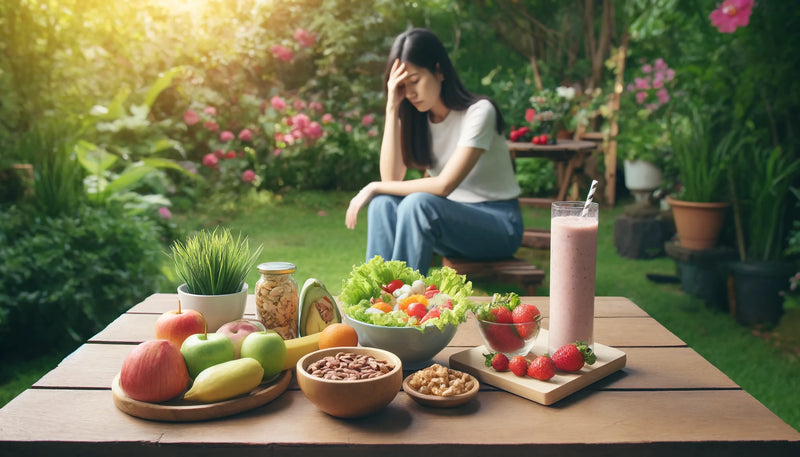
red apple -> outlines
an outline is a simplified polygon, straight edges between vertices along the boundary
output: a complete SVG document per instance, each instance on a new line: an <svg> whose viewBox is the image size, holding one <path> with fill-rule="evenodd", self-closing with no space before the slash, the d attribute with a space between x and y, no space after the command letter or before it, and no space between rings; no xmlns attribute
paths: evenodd
<svg viewBox="0 0 800 457"><path fill-rule="evenodd" d="M162 402L173 398L184 392L190 381L186 364L180 350L172 342L161 339L146 341L136 346L125 359L122 366L120 376L120 386L127 395L135 400L150 402Z"/></svg>
<svg viewBox="0 0 800 457"><path fill-rule="evenodd" d="M156 339L163 339L171 341L179 348L187 337L193 334L204 333L206 330L206 321L201 313L193 309L182 310L179 299L177 310L169 311L162 314L158 319L155 325L155 335Z"/></svg>
<svg viewBox="0 0 800 457"><path fill-rule="evenodd" d="M253 332L266 331L265 327L261 322L247 319L240 319L222 325L216 332L217 333L222 334L228 337L234 345L235 353L235 358L239 358L242 344L246 336Z"/></svg>

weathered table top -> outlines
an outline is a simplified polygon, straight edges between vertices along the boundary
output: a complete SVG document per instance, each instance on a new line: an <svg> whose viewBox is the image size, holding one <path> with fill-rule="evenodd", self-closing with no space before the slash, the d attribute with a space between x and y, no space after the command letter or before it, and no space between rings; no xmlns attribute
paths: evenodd
<svg viewBox="0 0 800 457"><path fill-rule="evenodd" d="M159 314L176 306L176 295L157 294L136 305L88 341L0 411L0 456L43 455L119 456L132 455L206 456L325 455L347 456L380 454L385 455L522 455L651 455L800 455L800 433L794 430L628 299L617 297L596 298L595 341L622 350L628 355L626 368L548 407L483 384L478 397L460 408L444 410L421 407L401 391L387 408L364 419L344 420L325 415L306 399L293 380L288 390L270 404L234 416L205 422L189 423L152 422L126 415L114 406L110 387L132 345L153 337L153 326ZM446 364L451 354L482 344L473 321L461 325L451 344L433 360ZM549 310L547 297L523 297L524 301L537 305L546 318ZM246 314L255 315L253 296L249 298Z"/></svg>

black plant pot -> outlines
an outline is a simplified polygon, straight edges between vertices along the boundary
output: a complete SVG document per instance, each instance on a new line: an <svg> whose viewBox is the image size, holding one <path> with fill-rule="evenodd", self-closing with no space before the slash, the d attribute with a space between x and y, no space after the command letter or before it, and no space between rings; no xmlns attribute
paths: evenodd
<svg viewBox="0 0 800 457"><path fill-rule="evenodd" d="M791 263L779 261L767 262L735 262L730 265L733 278L733 292L730 303L731 313L739 323L749 326L758 325L765 325L772 326L777 324L783 312L784 296L780 293L789 287L789 279L793 273L793 267Z"/></svg>

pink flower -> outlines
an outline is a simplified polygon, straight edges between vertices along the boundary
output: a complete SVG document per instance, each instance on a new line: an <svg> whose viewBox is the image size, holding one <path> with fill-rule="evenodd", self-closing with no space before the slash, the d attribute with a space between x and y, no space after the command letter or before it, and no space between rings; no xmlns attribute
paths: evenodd
<svg viewBox="0 0 800 457"><path fill-rule="evenodd" d="M374 121L374 116L371 114L367 114L362 117L362 121L361 122L363 126L367 126L371 125Z"/></svg>
<svg viewBox="0 0 800 457"><path fill-rule="evenodd" d="M635 87L633 83L629 83L627 87L627 91L629 92L633 92L635 91Z"/></svg>
<svg viewBox="0 0 800 457"><path fill-rule="evenodd" d="M232 159L236 157L236 151L228 151L225 155L226 159Z"/></svg>
<svg viewBox="0 0 800 457"><path fill-rule="evenodd" d="M288 144L292 144L294 142L295 138L293 135L289 134L284 134L283 137L283 142Z"/></svg>
<svg viewBox="0 0 800 457"><path fill-rule="evenodd" d="M348 124L345 127L345 132L349 133L351 132L353 128L352 125Z"/></svg>
<svg viewBox="0 0 800 457"><path fill-rule="evenodd" d="M215 116L217 115L217 111L215 107L212 107L210 106L203 109L203 113L207 114L211 116Z"/></svg>
<svg viewBox="0 0 800 457"><path fill-rule="evenodd" d="M206 129L212 132L216 132L219 131L219 125L214 121L205 121L203 125Z"/></svg>
<svg viewBox="0 0 800 457"><path fill-rule="evenodd" d="M673 69L667 69L665 73L665 80L667 81L671 81L673 78L674 80L675 72Z"/></svg>
<svg viewBox="0 0 800 457"><path fill-rule="evenodd" d="M658 78L656 78L653 82L653 88L656 89L660 89L663 87L663 83L662 79Z"/></svg>
<svg viewBox="0 0 800 457"><path fill-rule="evenodd" d="M280 148L277 148L273 150L273 155L276 156L280 155L282 151Z"/></svg>
<svg viewBox="0 0 800 457"><path fill-rule="evenodd" d="M290 121L292 123L288 124L301 130L307 127L310 123L310 119L307 115L303 113L299 113L291 118Z"/></svg>
<svg viewBox="0 0 800 457"><path fill-rule="evenodd" d="M647 93L642 91L643 92L637 92L636 95L637 103L641 104L645 101L647 97Z"/></svg>
<svg viewBox="0 0 800 457"><path fill-rule="evenodd" d="M224 142L228 142L233 140L235 138L234 134L230 131L225 131L221 132L220 137L220 141Z"/></svg>
<svg viewBox="0 0 800 457"><path fill-rule="evenodd" d="M656 93L657 97L660 104L664 104L670 101L670 96L667 90L663 88Z"/></svg>
<svg viewBox="0 0 800 457"><path fill-rule="evenodd" d="M166 219L171 219L173 216L169 208L161 206L158 210L159 215L163 218Z"/></svg>
<svg viewBox="0 0 800 457"><path fill-rule="evenodd" d="M327 124L332 122L333 120L333 116L331 113L327 113L322 116L321 120L323 124Z"/></svg>
<svg viewBox="0 0 800 457"><path fill-rule="evenodd" d="M218 158L223 158L225 154L225 151L221 150L216 150L215 152L214 150L214 155Z"/></svg>
<svg viewBox="0 0 800 457"><path fill-rule="evenodd" d="M638 77L634 79L634 82L636 89L641 90L645 90L650 89L650 85L649 78L642 78Z"/></svg>
<svg viewBox="0 0 800 457"><path fill-rule="evenodd" d="M252 132L248 129L243 129L238 135L239 140L248 142L252 141L253 137Z"/></svg>
<svg viewBox="0 0 800 457"><path fill-rule="evenodd" d="M318 122L314 121L309 124L303 133L310 139L315 140L323 136L323 132L322 128Z"/></svg>
<svg viewBox="0 0 800 457"><path fill-rule="evenodd" d="M370 129L367 133L369 137L376 137L378 134L377 130L373 128L374 129Z"/></svg>
<svg viewBox="0 0 800 457"><path fill-rule="evenodd" d="M294 108L299 111L300 110L304 109L306 107L306 103L304 101L297 99L299 100L295 100L293 103Z"/></svg>
<svg viewBox="0 0 800 457"><path fill-rule="evenodd" d="M284 100L280 97L276 95L271 98L270 102L273 108L278 111L283 110L286 106L286 104Z"/></svg>
<svg viewBox="0 0 800 457"><path fill-rule="evenodd" d="M642 72L646 74L647 74L651 73L653 69L651 65L647 64L646 64L642 66Z"/></svg>
<svg viewBox="0 0 800 457"><path fill-rule="evenodd" d="M324 109L322 103L321 103L317 101L313 101L309 103L309 109L313 110L314 111L321 111Z"/></svg>
<svg viewBox="0 0 800 457"><path fill-rule="evenodd" d="M218 158L212 153L208 153L203 157L202 161L203 165L208 167L211 168L216 168L218 163Z"/></svg>
<svg viewBox="0 0 800 457"><path fill-rule="evenodd" d="M536 115L536 111L535 110L531 108L527 108L525 112L525 120L530 123L534 120Z"/></svg>
<svg viewBox="0 0 800 457"><path fill-rule="evenodd" d="M294 35L295 40L303 47L306 48L310 47L314 44L316 37L309 32L303 29L298 28Z"/></svg>
<svg viewBox="0 0 800 457"><path fill-rule="evenodd" d="M748 25L751 14L752 14L753 0L724 0L718 7L718 8L710 13L709 17L713 25L718 28L719 32L724 33L733 33L739 27L743 27Z"/></svg>
<svg viewBox="0 0 800 457"><path fill-rule="evenodd" d="M656 71L662 71L667 70L668 66L665 61L661 58L657 58L654 63L654 64Z"/></svg>
<svg viewBox="0 0 800 457"><path fill-rule="evenodd" d="M195 112L191 110L187 110L184 114L183 118L185 123L190 126L195 124L197 123L201 120L199 116Z"/></svg>
<svg viewBox="0 0 800 457"><path fill-rule="evenodd" d="M273 56L282 61L288 62L293 59L293 54L291 50L283 46L277 44L272 46L272 50Z"/></svg>
<svg viewBox="0 0 800 457"><path fill-rule="evenodd" d="M252 170L248 169L243 172L241 178L243 182L250 183L254 181L256 177L255 172Z"/></svg>

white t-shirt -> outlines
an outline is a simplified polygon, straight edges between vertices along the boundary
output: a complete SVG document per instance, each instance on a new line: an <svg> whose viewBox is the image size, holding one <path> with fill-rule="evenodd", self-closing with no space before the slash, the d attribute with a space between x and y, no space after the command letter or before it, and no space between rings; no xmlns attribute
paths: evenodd
<svg viewBox="0 0 800 457"><path fill-rule="evenodd" d="M432 138L432 165L427 171L430 176L438 176L449 159L458 147L462 146L478 148L483 150L481 157L470 172L448 198L454 201L469 203L514 199L519 196L520 190L514 173L506 140L496 129L496 111L490 101L484 99L474 103L467 110L461 111L451 110L443 121L436 123L428 121Z"/></svg>

